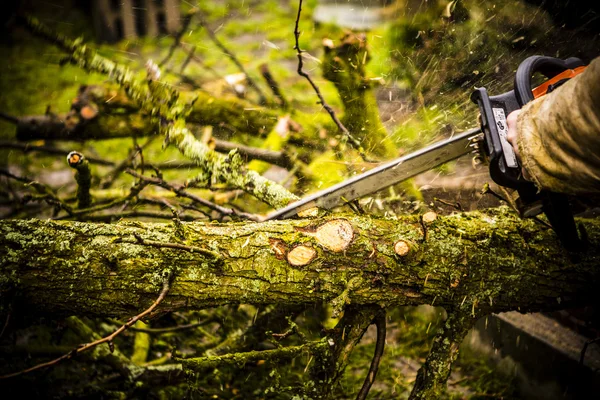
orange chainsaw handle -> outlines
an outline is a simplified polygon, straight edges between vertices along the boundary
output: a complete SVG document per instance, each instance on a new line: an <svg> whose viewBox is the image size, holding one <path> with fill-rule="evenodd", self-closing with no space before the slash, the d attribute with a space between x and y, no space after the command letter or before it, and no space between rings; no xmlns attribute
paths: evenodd
<svg viewBox="0 0 600 400"><path fill-rule="evenodd" d="M578 75L584 71L587 66L583 65L585 66L580 66L573 69L568 69L548 80L543 83L532 90L533 95L535 99L544 95L548 93L549 88L561 81L570 79Z"/></svg>

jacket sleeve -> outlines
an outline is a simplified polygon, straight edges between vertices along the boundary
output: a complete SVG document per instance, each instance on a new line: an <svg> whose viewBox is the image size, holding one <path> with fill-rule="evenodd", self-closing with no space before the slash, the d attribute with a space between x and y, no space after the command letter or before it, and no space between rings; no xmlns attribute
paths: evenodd
<svg viewBox="0 0 600 400"><path fill-rule="evenodd" d="M517 142L523 166L539 189L572 194L595 193L600 192L600 57L592 61L583 73L573 78L554 91L527 104L517 118Z"/></svg>

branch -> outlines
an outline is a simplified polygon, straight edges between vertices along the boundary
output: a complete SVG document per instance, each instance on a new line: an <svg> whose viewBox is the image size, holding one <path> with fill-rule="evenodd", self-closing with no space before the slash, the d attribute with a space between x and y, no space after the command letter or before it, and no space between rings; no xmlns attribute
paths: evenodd
<svg viewBox="0 0 600 400"><path fill-rule="evenodd" d="M228 365L240 368L243 368L246 364L255 363L259 361L264 361L276 363L280 363L299 356L307 352L313 354L318 354L327 351L328 344L322 340L307 343L302 345L285 347L271 350L257 351L252 351L240 353L234 353L217 356L212 356L184 359L174 359L182 364L184 371L193 374L202 373L208 369L212 369Z"/></svg>
<svg viewBox="0 0 600 400"><path fill-rule="evenodd" d="M143 81L135 78L134 74L126 68L102 57L89 47L82 44L80 40L73 41L53 32L34 18L27 18L26 25L31 31L53 42L70 53L70 61L88 71L98 72L112 77L139 106L145 112L156 120L160 132L164 134L166 142L175 145L183 155L196 162L203 170L203 174L207 181L228 183L245 191L275 208L281 208L298 198L281 186L243 167L239 154L231 151L226 157L213 151L203 143L197 140L187 128L185 118L190 114L192 107L179 101L179 92L169 85L154 80Z"/></svg>
<svg viewBox="0 0 600 400"><path fill-rule="evenodd" d="M0 379L5 379L14 377L53 365L65 360L73 357L78 354L93 348L103 343L108 343L110 348L112 349L114 345L112 343L114 338L134 324L137 321L149 314L161 303L166 296L170 288L172 273L169 272L163 283L163 287L157 299L153 302L151 306L141 313L133 317L113 333L105 337L90 343L84 344L79 346L72 351L60 357L50 361L36 365L30 368L13 373L0 376Z"/></svg>
<svg viewBox="0 0 600 400"><path fill-rule="evenodd" d="M3 120L11 123L16 124L19 122L19 118L9 114L2 112L0 112L0 120Z"/></svg>
<svg viewBox="0 0 600 400"><path fill-rule="evenodd" d="M362 387L357 396L357 400L365 400L376 377L380 361L385 348L386 328L386 314L383 309L375 318L374 322L375 322L377 329L377 335L375 351L369 370Z"/></svg>
<svg viewBox="0 0 600 400"><path fill-rule="evenodd" d="M247 146L241 144L213 138L214 150L221 152L228 152L232 150L237 149L240 155L250 160L260 160L289 169L297 166L293 163L299 163L299 160L294 160L284 152L265 149ZM39 146L28 143L23 143L8 141L0 141L0 148L18 150L26 153L33 152L37 152L54 155L64 156L70 152L64 149L48 146ZM192 162L172 161L153 164L156 168L161 170L178 169L190 169L199 168L197 164ZM89 163L106 166L117 166L115 162L91 156L85 156ZM111 139L110 132L96 131L101 135L95 139ZM71 140L66 136L62 138L55 136L53 140Z"/></svg>
<svg viewBox="0 0 600 400"><path fill-rule="evenodd" d="M445 391L447 381L451 371L451 367L458 355L459 347L462 341L477 319L478 313L473 314L467 310L458 310L449 312L448 317L441 331L434 338L432 347L424 363L418 372L416 380L409 398L410 400L440 398Z"/></svg>
<svg viewBox="0 0 600 400"><path fill-rule="evenodd" d="M67 156L67 161L69 166L77 171L75 177L77 184L77 189L78 209L84 209L90 207L91 203L90 189L91 185L91 173L88 162L84 155L76 151L72 151Z"/></svg>
<svg viewBox="0 0 600 400"><path fill-rule="evenodd" d="M38 152L47 154L56 155L63 157L70 152L67 150L49 146L41 146L33 145L29 143L22 143L10 141L0 141L0 148L7 149L12 149L21 151L25 153L34 152ZM89 163L107 166L113 166L116 164L114 162L94 157L86 157Z"/></svg>
<svg viewBox="0 0 600 400"><path fill-rule="evenodd" d="M55 194L54 190L47 185L31 179L13 174L7 170L0 169L0 175L16 180L23 183L27 186L34 188L39 194L39 196L31 196L31 195L23 197L22 201L26 202L33 201L38 201L42 200L55 208L55 212L58 213L61 209L66 211L69 215L73 215L74 212L71 207L62 200Z"/></svg>
<svg viewBox="0 0 600 400"><path fill-rule="evenodd" d="M354 348L360 341L376 315L380 311L378 306L356 307L347 308L344 315L334 329L328 336L328 341L332 347L330 351L321 355L321 359L317 359L311 370L311 376L316 383L316 388L319 398L326 397L338 383L342 376L348 364L350 354Z"/></svg>
<svg viewBox="0 0 600 400"><path fill-rule="evenodd" d="M306 307L299 305L276 305L275 307L262 313L253 321L251 325L244 330L239 330L231 334L223 341L219 344L205 353L212 356L247 351L252 349L259 343L269 338L269 332L279 329L288 324L288 319L293 321Z"/></svg>
<svg viewBox="0 0 600 400"><path fill-rule="evenodd" d="M99 204L91 207L79 209L68 213L68 215L60 217L55 217L56 220L75 218L80 219L87 215L85 219L90 220L94 219L94 217L107 217L116 218L116 214L112 214L105 216L90 216L88 215L96 212L112 208L118 205L126 203L137 196L148 184L144 182L140 182L132 186L127 194L104 204Z"/></svg>
<svg viewBox="0 0 600 400"><path fill-rule="evenodd" d="M321 105L323 106L339 129L354 148L358 150L364 160L367 160L364 154L364 150L362 149L360 141L353 137L349 131L342 123L337 116L334 110L328 104L325 100L318 87L306 72L303 71L303 58L302 54L303 52L299 45L299 38L300 34L299 29L299 24L302 8L302 0L299 1L297 17L295 23L294 35L295 37L295 49L297 50L298 66L297 71L299 75L305 77L313 88L319 99Z"/></svg>
<svg viewBox="0 0 600 400"><path fill-rule="evenodd" d="M114 169L105 175L103 181L100 185L100 189L107 189L111 187L114 183L120 174L130 166L131 166L136 157L140 157L143 161L143 150L145 149L154 141L155 137L151 137L141 146L137 145L134 136L134 141L135 147L131 150L126 158L116 165ZM144 166L144 162L140 162L140 167L143 173Z"/></svg>
<svg viewBox="0 0 600 400"><path fill-rule="evenodd" d="M263 63L259 67L261 74L271 89L273 93L279 101L281 108L285 110L289 109L289 104L282 92L278 83L273 76L270 71L267 64Z"/></svg>
<svg viewBox="0 0 600 400"><path fill-rule="evenodd" d="M163 60L158 63L158 67L162 67L169 61L177 47L179 47L181 40L183 35L187 30L193 17L198 11L196 8L192 8L191 10L187 12L183 18L182 24L180 30L175 34L174 41L172 45L169 49L168 53Z"/></svg>
<svg viewBox="0 0 600 400"><path fill-rule="evenodd" d="M126 172L131 175L147 183L162 187L173 192L179 196L187 198L198 204L209 208L220 213L221 215L234 216L253 221L258 221L259 217L256 215L240 211L233 208L229 208L223 207L201 198L200 197L188 192L182 187L176 187L157 177L149 177L142 175L131 169L127 169Z"/></svg>

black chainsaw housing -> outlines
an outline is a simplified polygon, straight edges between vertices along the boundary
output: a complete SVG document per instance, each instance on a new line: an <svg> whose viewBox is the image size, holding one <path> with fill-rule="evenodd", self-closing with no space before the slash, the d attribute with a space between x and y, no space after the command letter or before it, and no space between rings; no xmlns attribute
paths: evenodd
<svg viewBox="0 0 600 400"><path fill-rule="evenodd" d="M580 250L584 247L579 239L567 195L545 191L538 191L533 183L524 179L521 171L521 167L511 146L506 139L506 117L513 111L517 110L534 99L531 78L536 73L540 73L550 79L566 70L576 68L585 64L580 59L572 58L564 60L542 56L530 56L519 65L515 78L513 90L499 95L489 96L485 88L478 88L471 94L471 100L478 105L481 117L481 127L484 135L483 140L483 151L489 164L490 177L499 185L517 190L519 195L518 205L522 217L533 217L541 212L545 213L563 245L570 250ZM554 85L550 90L558 86Z"/></svg>

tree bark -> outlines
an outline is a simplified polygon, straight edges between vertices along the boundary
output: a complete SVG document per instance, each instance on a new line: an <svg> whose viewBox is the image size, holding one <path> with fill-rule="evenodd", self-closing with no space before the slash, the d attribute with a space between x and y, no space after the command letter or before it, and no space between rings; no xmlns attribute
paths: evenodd
<svg viewBox="0 0 600 400"><path fill-rule="evenodd" d="M184 223L185 240L179 239L172 224L127 222L111 225L63 221L19 220L0 220L0 296L15 292L28 313L111 316L131 316L151 303L157 296L165 273L172 271L175 277L170 293L160 306L161 310L196 309L225 304L245 303L291 305L330 301L336 308L348 304L389 306L398 305L433 304L478 315L509 310L549 310L585 304L595 299L600 271L600 220L582 220L590 240L589 251L571 255L561 248L553 232L531 221L519 219L505 207L493 210L440 217L424 226L416 215L397 220L341 214L322 219L277 221L262 223L232 224ZM313 249L315 254L304 263L291 265L288 255L299 246Z"/></svg>

